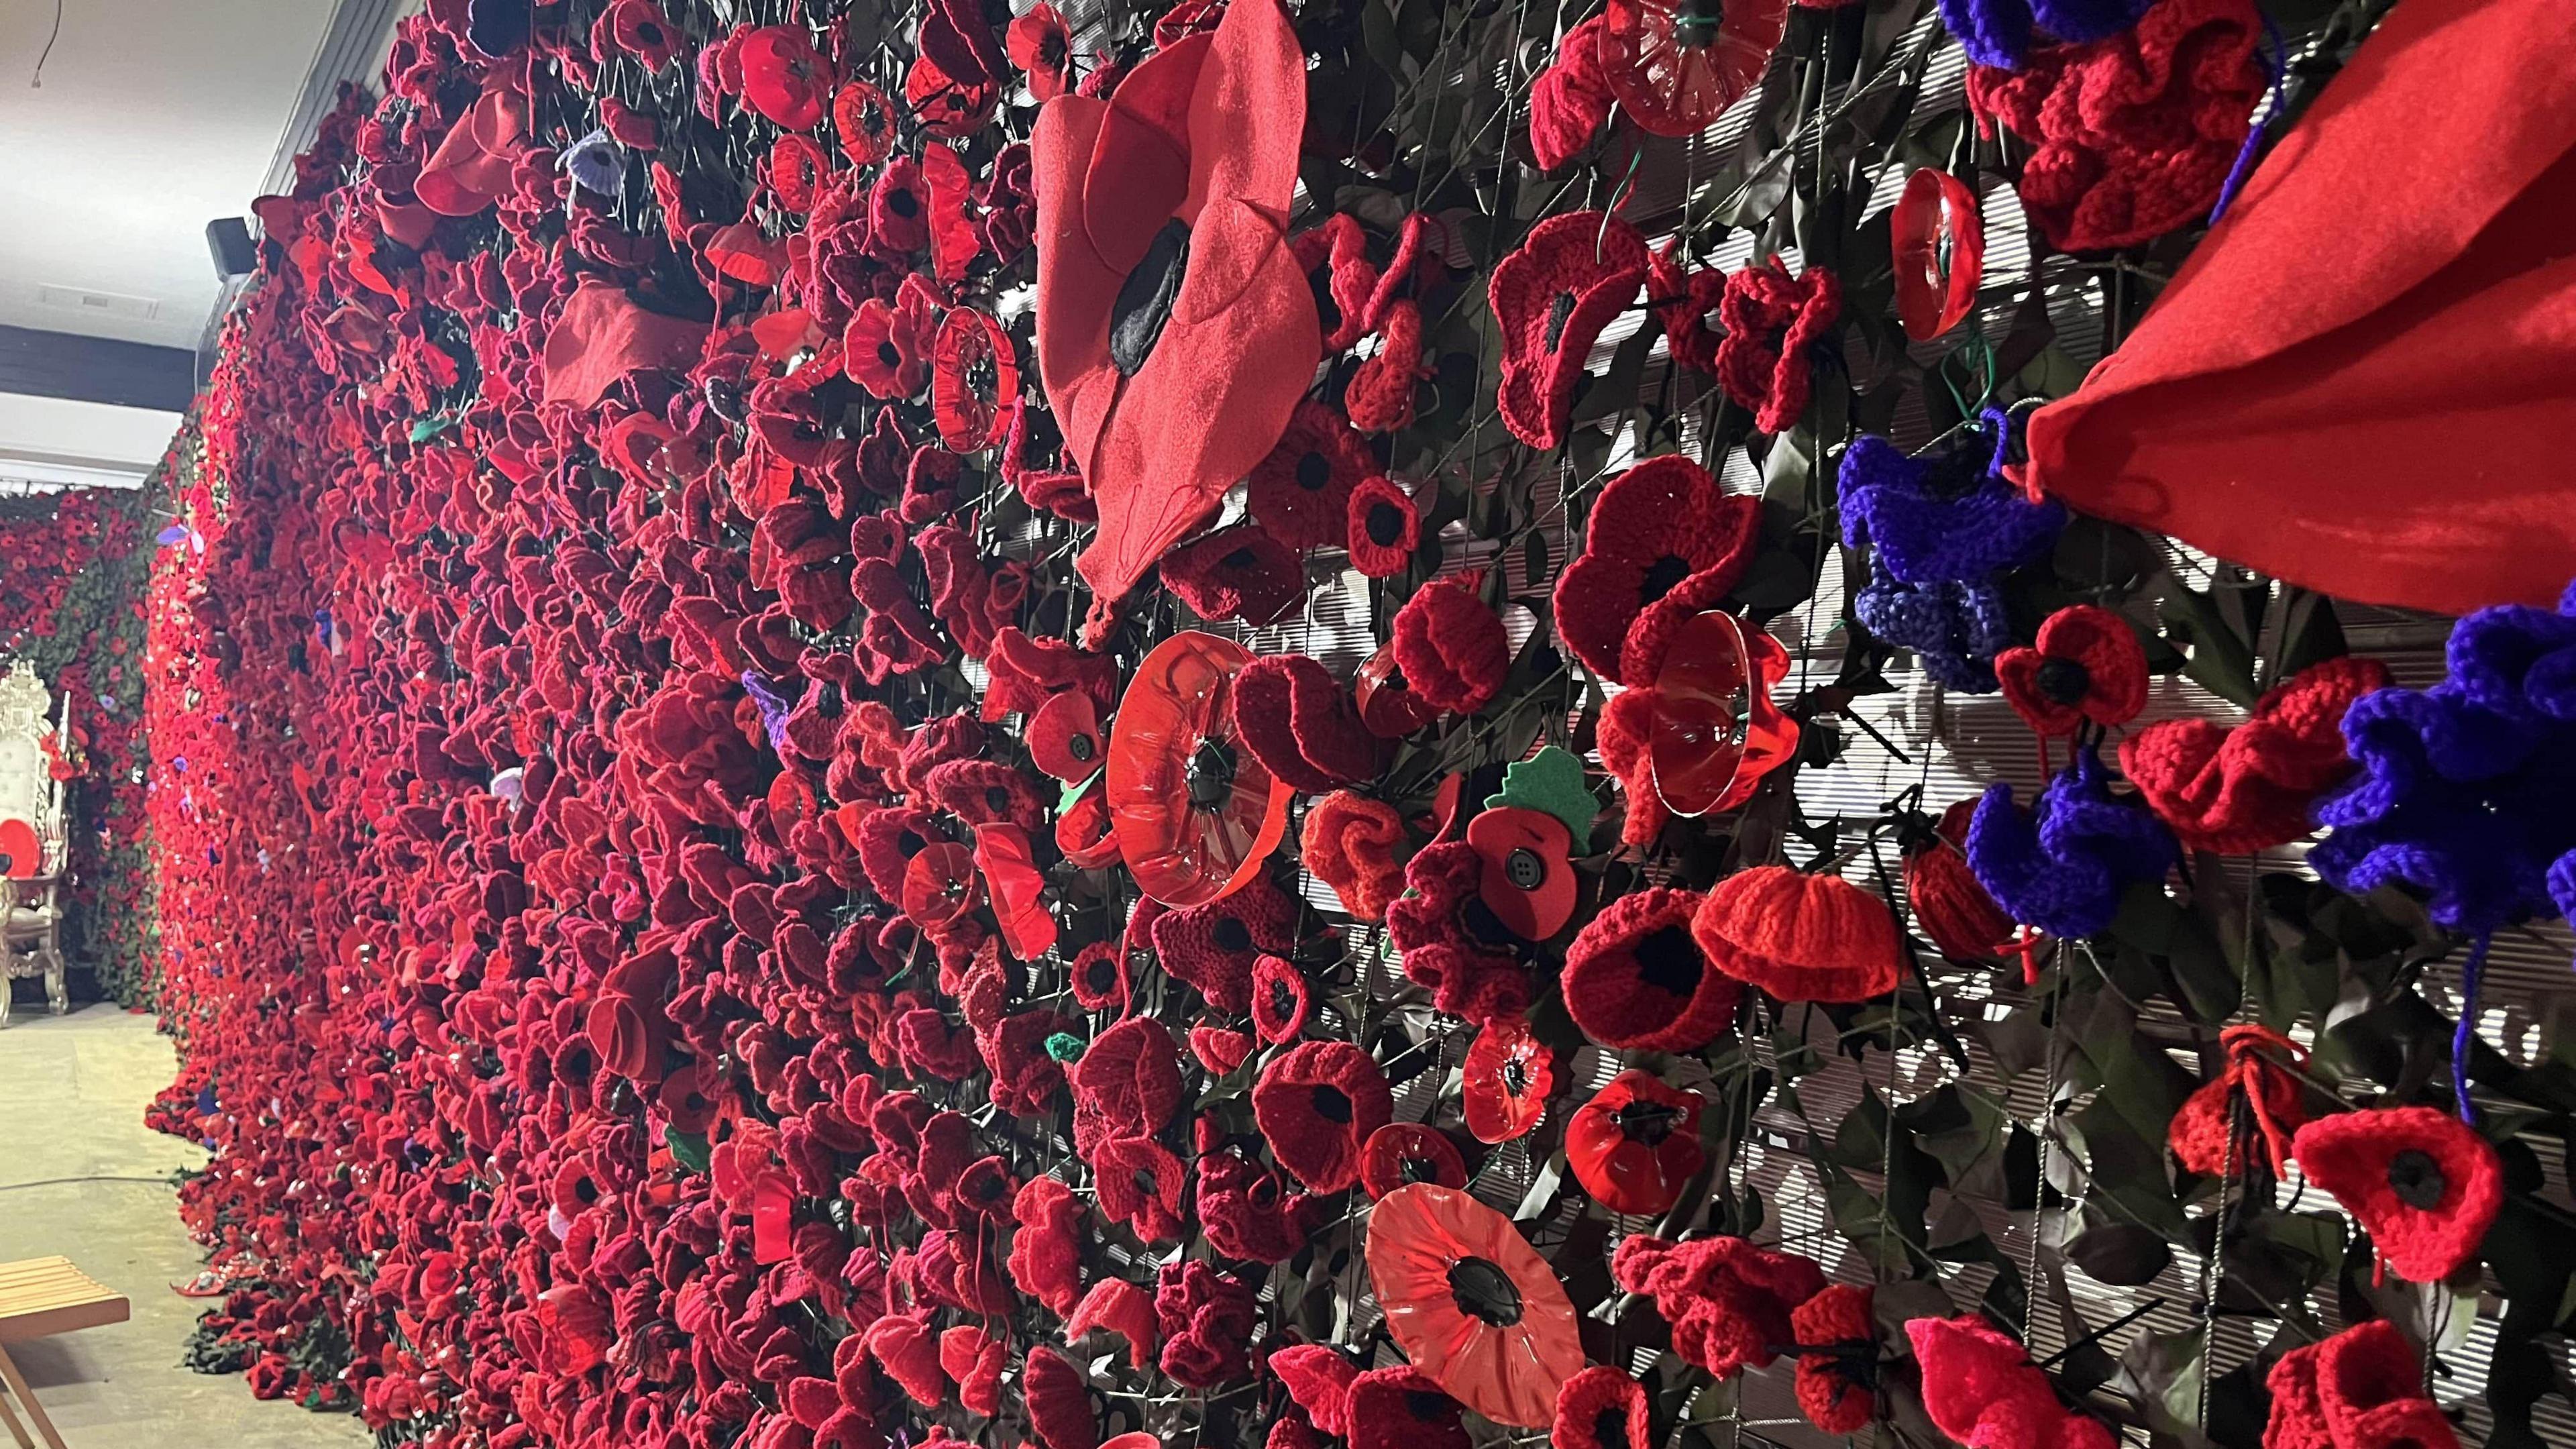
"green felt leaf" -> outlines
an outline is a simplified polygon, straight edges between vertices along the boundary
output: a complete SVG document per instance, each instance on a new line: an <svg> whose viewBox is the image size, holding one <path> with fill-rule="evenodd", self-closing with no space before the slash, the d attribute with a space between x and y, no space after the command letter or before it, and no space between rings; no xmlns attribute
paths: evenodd
<svg viewBox="0 0 2576 1449"><path fill-rule="evenodd" d="M1484 801L1485 808L1517 807L1541 811L1564 821L1578 847L1586 845L1599 804L1586 784L1582 761L1567 750L1551 745L1543 748L1526 760L1514 760L1506 766L1502 790Z"/></svg>
<svg viewBox="0 0 2576 1449"><path fill-rule="evenodd" d="M690 1173L706 1173L709 1163L709 1145L704 1135L671 1130L665 1133L665 1141L678 1165Z"/></svg>

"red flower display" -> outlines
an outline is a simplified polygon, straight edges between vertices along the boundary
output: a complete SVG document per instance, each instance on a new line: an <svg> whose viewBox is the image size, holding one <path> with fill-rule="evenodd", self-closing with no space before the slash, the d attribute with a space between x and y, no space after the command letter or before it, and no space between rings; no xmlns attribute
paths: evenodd
<svg viewBox="0 0 2576 1449"><path fill-rule="evenodd" d="M1877 1416L1877 1330L1872 1314L1872 1289L1862 1285L1832 1284L1823 1289L1791 1312L1791 1327L1801 1351L1795 1375L1795 1389L1801 1411L1818 1429L1837 1434L1853 1434Z"/></svg>
<svg viewBox="0 0 2576 1449"><path fill-rule="evenodd" d="M1718 311L1727 332L1714 357L1715 374L1733 401L1755 412L1757 428L1766 433L1787 432L1805 411L1811 392L1812 353L1840 316L1840 291L1832 273L1812 267L1794 280L1775 257L1768 266L1749 267L1729 275Z"/></svg>
<svg viewBox="0 0 2576 1449"><path fill-rule="evenodd" d="M2299 1127L2292 1150L2306 1176L2353 1212L2384 1261L2404 1279L2438 1283L2475 1257L2503 1202L2502 1168L2491 1145L2451 1115L2428 1107L2398 1107L2335 1115Z"/></svg>
<svg viewBox="0 0 2576 1449"><path fill-rule="evenodd" d="M2087 723L2104 728L2125 724L2145 706L2147 665L2135 632L2119 615L2093 605L2075 605L2058 611L2042 622L2035 647L2005 649L1993 663L2007 703L2043 739L2071 736Z"/></svg>
<svg viewBox="0 0 2576 1449"><path fill-rule="evenodd" d="M1612 1212L1658 1216L1678 1202L1690 1179L1706 1161L1698 1138L1701 1094L1669 1087L1649 1072L1626 1070L1577 1110L1567 1124L1566 1149L1569 1165L1586 1191Z"/></svg>
<svg viewBox="0 0 2576 1449"><path fill-rule="evenodd" d="M1671 1326L1675 1353L1717 1377L1726 1378L1746 1367L1766 1367L1792 1339L1790 1314L1826 1286L1821 1269L1805 1258L1761 1248L1739 1237L1717 1237L1677 1243L1642 1234L1622 1240L1613 1258L1613 1276L1624 1290L1652 1295L1658 1310Z"/></svg>
<svg viewBox="0 0 2576 1449"><path fill-rule="evenodd" d="M2248 721L2231 729L2208 720L2167 720L2138 730L2120 743L2121 768L2146 802L2187 847L2226 855L2247 854L2302 838L2310 832L2309 809L2316 797L2352 770L2339 726L2354 701L2393 682L2380 661L2346 656L2315 664L2262 695Z"/></svg>
<svg viewBox="0 0 2576 1449"><path fill-rule="evenodd" d="M1535 1426L1552 1422L1558 1390L1584 1366L1573 1309L1561 1283L1508 1219L1459 1190L1418 1182L1396 1189L1377 1202L1369 1225L1367 1254L1370 1277L1394 1339L1422 1374L1471 1409L1502 1425ZM1354 1402L1354 1423L1360 1422L1362 1406Z"/></svg>
<svg viewBox="0 0 2576 1449"><path fill-rule="evenodd" d="M1629 1449L1654 1442L1651 1426L1651 1403L1643 1385L1618 1369L1592 1364L1567 1379L1559 1389L1549 1441L1557 1449Z"/></svg>
<svg viewBox="0 0 2576 1449"><path fill-rule="evenodd" d="M1247 503L1262 527L1293 549L1342 546L1349 535L1348 520L1354 488L1379 471L1364 439L1350 428L1348 420L1321 403L1301 400L1277 446L1250 471Z"/></svg>
<svg viewBox="0 0 2576 1449"><path fill-rule="evenodd" d="M1351 490L1346 507L1346 537L1352 566L1368 578L1386 578L1401 572L1411 563L1420 540L1420 515L1410 494L1382 474L1363 477Z"/></svg>
<svg viewBox="0 0 2576 1449"><path fill-rule="evenodd" d="M1396 614L1391 647L1396 665L1403 670L1408 690L1426 703L1442 710L1473 715L1500 689L1510 663L1508 639L1500 617L1476 594L1479 581L1473 574L1437 581L1414 594Z"/></svg>
<svg viewBox="0 0 2576 1449"><path fill-rule="evenodd" d="M1702 898L1696 892L1648 887L1615 900L1584 926L1569 947L1560 988L1569 1013L1589 1038L1611 1048L1660 1051L1696 1051L1733 1023L1741 995L1740 983L1714 966L1691 932Z"/></svg>
<svg viewBox="0 0 2576 1449"><path fill-rule="evenodd" d="M1301 857L1309 870L1329 887L1353 917L1373 921L1382 919L1389 902L1404 888L1404 871L1397 859L1397 849L1406 840L1402 816L1392 806L1339 789L1318 800L1307 812L1300 844Z"/></svg>

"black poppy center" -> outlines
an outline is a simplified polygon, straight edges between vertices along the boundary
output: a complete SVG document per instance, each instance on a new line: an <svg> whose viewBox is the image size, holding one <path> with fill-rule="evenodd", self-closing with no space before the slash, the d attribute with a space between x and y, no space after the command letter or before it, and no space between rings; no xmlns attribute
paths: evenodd
<svg viewBox="0 0 2576 1449"><path fill-rule="evenodd" d="M1517 1323L1522 1315L1522 1296L1509 1275L1497 1265L1483 1258L1466 1257L1452 1265L1447 1276L1454 1302L1460 1311L1493 1326L1509 1326Z"/></svg>
<svg viewBox="0 0 2576 1449"><path fill-rule="evenodd" d="M1274 979L1271 984L1271 1008L1274 1019L1283 1024L1292 1019L1296 1010L1296 997L1284 980Z"/></svg>
<svg viewBox="0 0 2576 1449"><path fill-rule="evenodd" d="M1427 1153L1404 1156L1399 1163L1399 1179L1406 1184L1421 1182L1438 1182L1441 1176L1437 1160Z"/></svg>
<svg viewBox="0 0 2576 1449"><path fill-rule="evenodd" d="M907 829L901 832L897 838L898 851L907 856L917 854L927 846L925 840L915 832Z"/></svg>
<svg viewBox="0 0 2576 1449"><path fill-rule="evenodd" d="M896 188L890 194L887 201L888 209L898 217L909 219L917 215L920 208L919 200L909 188Z"/></svg>
<svg viewBox="0 0 2576 1449"><path fill-rule="evenodd" d="M1191 804L1199 808L1213 808L1230 797L1236 772L1236 761L1232 751L1222 744L1212 740L1202 740L1185 766L1185 776Z"/></svg>
<svg viewBox="0 0 2576 1449"><path fill-rule="evenodd" d="M1633 1101L1616 1110L1612 1115L1617 1126L1628 1140L1650 1147L1658 1145L1669 1137L1679 1116L1679 1109L1663 1103L1648 1101Z"/></svg>
<svg viewBox="0 0 2576 1449"><path fill-rule="evenodd" d="M1095 756L1097 746L1089 734L1075 734L1067 741L1067 753L1078 762L1087 762Z"/></svg>
<svg viewBox="0 0 2576 1449"><path fill-rule="evenodd" d="M989 786L985 792L985 802L990 809L998 813L1008 813L1011 802L1010 792L1002 786Z"/></svg>
<svg viewBox="0 0 2576 1449"><path fill-rule="evenodd" d="M661 48L663 41L663 34L660 26L650 21L645 21L637 23L635 37L640 47L648 50Z"/></svg>
<svg viewBox="0 0 2576 1449"><path fill-rule="evenodd" d="M889 340L878 344L877 355L882 363L890 367L899 366L902 359L900 350Z"/></svg>
<svg viewBox="0 0 2576 1449"><path fill-rule="evenodd" d="M1295 481L1302 490L1309 492L1320 492L1328 486L1332 476L1332 462L1320 452L1308 451L1298 461L1295 473Z"/></svg>
<svg viewBox="0 0 2576 1449"><path fill-rule="evenodd" d="M1627 1437L1627 1414L1623 1405L1602 1409L1597 1415L1593 1427L1593 1436L1600 1449L1631 1449Z"/></svg>
<svg viewBox="0 0 2576 1449"><path fill-rule="evenodd" d="M2036 683L2041 695L2060 706L2072 706L2081 702L2089 691L2090 683L2089 672L2084 665L2074 659L2052 656L2044 659L2037 670Z"/></svg>
<svg viewBox="0 0 2576 1449"><path fill-rule="evenodd" d="M2431 1210L2440 1205L2447 1188L2447 1179L2438 1162L2428 1153L2414 1149L2407 1149L2396 1154L2389 1162L2388 1179L2392 1191L2405 1203L2420 1210Z"/></svg>
<svg viewBox="0 0 2576 1449"><path fill-rule="evenodd" d="M978 399L992 398L999 392L999 377L993 356L989 351L979 350L964 363L963 376L969 392Z"/></svg>
<svg viewBox="0 0 2576 1449"><path fill-rule="evenodd" d="M1552 354L1558 349L1576 300L1575 295L1569 291L1560 291L1551 299L1544 338L1544 349Z"/></svg>
<svg viewBox="0 0 2576 1449"><path fill-rule="evenodd" d="M1525 1096L1531 1087L1525 1063L1516 1057L1506 1060L1501 1069L1500 1075L1507 1095L1515 1099Z"/></svg>
<svg viewBox="0 0 2576 1449"><path fill-rule="evenodd" d="M585 1174L575 1181L573 1188L573 1195L575 1199L586 1206L598 1202L600 1195L599 1184Z"/></svg>
<svg viewBox="0 0 2576 1449"><path fill-rule="evenodd" d="M1680 925L1668 925L1651 933L1638 942L1633 951L1640 979L1644 984L1673 995L1687 997L1694 994L1705 972L1705 961L1688 930Z"/></svg>
<svg viewBox="0 0 2576 1449"><path fill-rule="evenodd" d="M1651 604L1660 600L1674 587L1687 578L1693 570L1689 560L1670 554L1657 558L1641 578L1638 592L1640 604Z"/></svg>
<svg viewBox="0 0 2576 1449"><path fill-rule="evenodd" d="M1212 939L1219 948L1230 953L1241 953L1252 949L1254 942L1248 927L1241 920L1231 917L1220 918L1211 931Z"/></svg>
<svg viewBox="0 0 2576 1449"><path fill-rule="evenodd" d="M1403 531L1403 512L1390 502L1379 502L1371 505L1366 514L1364 525L1365 531L1371 542L1380 547L1392 547L1401 540Z"/></svg>
<svg viewBox="0 0 2576 1449"><path fill-rule="evenodd" d="M1105 994L1114 988L1116 980L1115 968L1110 959L1104 956L1093 960L1087 968L1087 985L1094 994Z"/></svg>
<svg viewBox="0 0 2576 1449"><path fill-rule="evenodd" d="M1122 376L1132 376L1144 365L1170 317L1187 268L1190 237L1189 229L1177 220L1167 221L1149 245L1144 257L1122 283L1112 311L1109 342L1112 361Z"/></svg>
<svg viewBox="0 0 2576 1449"><path fill-rule="evenodd" d="M709 1112L713 1109L713 1104L703 1093L692 1091L684 1095L681 1105L685 1114L693 1116Z"/></svg>
<svg viewBox="0 0 2576 1449"><path fill-rule="evenodd" d="M1158 1182L1154 1173L1150 1168L1139 1167L1132 1172L1131 1176L1134 1186L1141 1192L1149 1196L1158 1194Z"/></svg>
<svg viewBox="0 0 2576 1449"><path fill-rule="evenodd" d="M1221 566L1229 571L1242 572L1254 569L1259 562L1258 554L1250 547L1236 549L1223 556L1220 561Z"/></svg>
<svg viewBox="0 0 2576 1449"><path fill-rule="evenodd" d="M1404 1400L1407 1413L1417 1421L1427 1424L1440 1424L1448 1421L1448 1412L1453 1402L1446 1395L1436 1392L1413 1390L1405 1393Z"/></svg>
<svg viewBox="0 0 2576 1449"><path fill-rule="evenodd" d="M1321 1118L1340 1125L1348 1125L1355 1116L1353 1104L1347 1094L1330 1084L1317 1084L1311 1088L1311 1109Z"/></svg>
<svg viewBox="0 0 2576 1449"><path fill-rule="evenodd" d="M1050 30L1044 33L1039 42L1038 53L1042 66L1048 69L1062 69L1069 53L1068 38L1059 32Z"/></svg>

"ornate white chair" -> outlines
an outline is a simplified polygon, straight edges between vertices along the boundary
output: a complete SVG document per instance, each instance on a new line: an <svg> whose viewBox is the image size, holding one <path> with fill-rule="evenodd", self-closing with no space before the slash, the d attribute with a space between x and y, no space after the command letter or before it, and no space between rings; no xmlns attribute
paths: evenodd
<svg viewBox="0 0 2576 1449"><path fill-rule="evenodd" d="M13 857L0 872L0 1026L7 1025L11 1009L8 986L18 978L42 978L51 1010L59 1016L68 1010L66 963L60 947L61 879L67 863L63 784L54 779L44 741L57 730L52 697L31 666L21 661L0 672L0 851ZM33 860L17 859L31 837L34 845Z"/></svg>

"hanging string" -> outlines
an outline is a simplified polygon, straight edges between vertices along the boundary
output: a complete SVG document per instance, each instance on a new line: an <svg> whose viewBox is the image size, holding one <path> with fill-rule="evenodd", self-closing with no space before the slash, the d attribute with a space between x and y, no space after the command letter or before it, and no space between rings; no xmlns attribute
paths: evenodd
<svg viewBox="0 0 2576 1449"><path fill-rule="evenodd" d="M2208 224L2214 228L2223 218L2249 174L2267 126L2283 109L2287 64L2287 48L2277 22L2265 11L2263 18L2266 35L2271 45L2271 55L2263 61L2269 82L2268 92L2255 116L2249 120L2249 129L2208 217Z"/></svg>
<svg viewBox="0 0 2576 1449"><path fill-rule="evenodd" d="M2457 1115L2467 1126L2476 1127L2478 1119L2470 1091L2468 1062L2476 1037L2476 1024L2484 970L2492 933L2482 933L2473 946L2461 972L2461 1007L2451 1046L2453 1088Z"/></svg>

